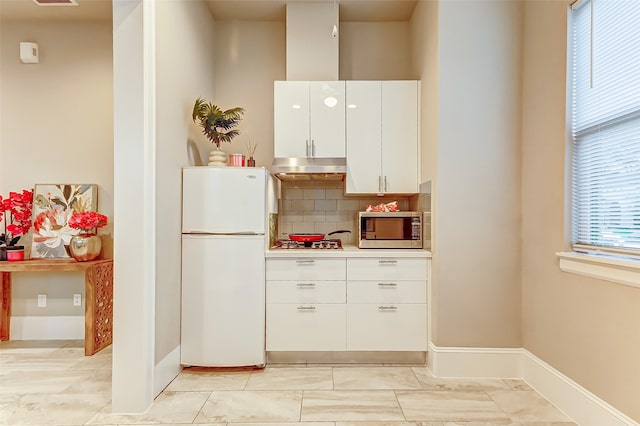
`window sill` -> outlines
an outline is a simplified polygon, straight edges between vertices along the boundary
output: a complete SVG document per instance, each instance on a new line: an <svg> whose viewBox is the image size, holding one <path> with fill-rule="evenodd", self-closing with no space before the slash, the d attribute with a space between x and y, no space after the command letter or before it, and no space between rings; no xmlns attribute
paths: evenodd
<svg viewBox="0 0 640 426"><path fill-rule="evenodd" d="M640 288L640 262L631 260L571 252L558 252L556 254L560 260L560 269L565 272L573 273L590 277L597 278L633 287Z"/></svg>

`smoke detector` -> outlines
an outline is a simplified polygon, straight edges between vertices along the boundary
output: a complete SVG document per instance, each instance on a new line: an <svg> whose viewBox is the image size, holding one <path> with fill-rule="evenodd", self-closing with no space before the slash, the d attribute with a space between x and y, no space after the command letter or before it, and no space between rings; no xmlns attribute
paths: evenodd
<svg viewBox="0 0 640 426"><path fill-rule="evenodd" d="M78 4L76 0L33 0L37 5L42 6L78 6Z"/></svg>

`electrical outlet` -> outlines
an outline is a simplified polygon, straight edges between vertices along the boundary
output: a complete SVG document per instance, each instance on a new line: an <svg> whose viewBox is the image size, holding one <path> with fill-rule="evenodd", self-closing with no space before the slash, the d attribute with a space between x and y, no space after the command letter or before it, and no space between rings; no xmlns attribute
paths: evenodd
<svg viewBox="0 0 640 426"><path fill-rule="evenodd" d="M81 306L81 294L74 294L73 297L73 306Z"/></svg>
<svg viewBox="0 0 640 426"><path fill-rule="evenodd" d="M46 307L47 305L47 298L46 294L38 294L37 299L37 307Z"/></svg>

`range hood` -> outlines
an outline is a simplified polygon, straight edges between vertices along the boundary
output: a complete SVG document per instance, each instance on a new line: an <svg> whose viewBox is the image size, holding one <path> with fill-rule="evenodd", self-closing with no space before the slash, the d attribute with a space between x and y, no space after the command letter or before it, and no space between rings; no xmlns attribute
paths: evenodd
<svg viewBox="0 0 640 426"><path fill-rule="evenodd" d="M346 158L275 158L270 169L271 173L281 180L328 180L343 181L346 171Z"/></svg>

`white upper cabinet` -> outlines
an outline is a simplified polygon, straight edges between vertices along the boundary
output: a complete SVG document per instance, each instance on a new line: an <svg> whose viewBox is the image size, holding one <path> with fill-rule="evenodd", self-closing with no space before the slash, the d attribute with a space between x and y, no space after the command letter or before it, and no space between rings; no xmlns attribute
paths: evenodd
<svg viewBox="0 0 640 426"><path fill-rule="evenodd" d="M347 101L346 118L347 160L346 193L375 193L380 192L379 182L381 178L382 162L382 152L381 147L382 135L380 127L382 107L381 94L381 81L347 81L346 86L346 97Z"/></svg>
<svg viewBox="0 0 640 426"><path fill-rule="evenodd" d="M419 167L418 148L418 81L382 81L382 150L384 185L384 192L395 193L418 193L418 171Z"/></svg>
<svg viewBox="0 0 640 426"><path fill-rule="evenodd" d="M336 157L345 157L345 81L275 81L274 86L274 156L278 158L298 158L315 157L319 158Z"/></svg>
<svg viewBox="0 0 640 426"><path fill-rule="evenodd" d="M347 123L347 176L346 193L418 193L418 112L418 81L346 81Z"/></svg>
<svg viewBox="0 0 640 426"><path fill-rule="evenodd" d="M282 158L294 157L298 158L307 156L310 127L309 102L309 82L303 81L275 81L274 86L274 141L275 157Z"/></svg>

